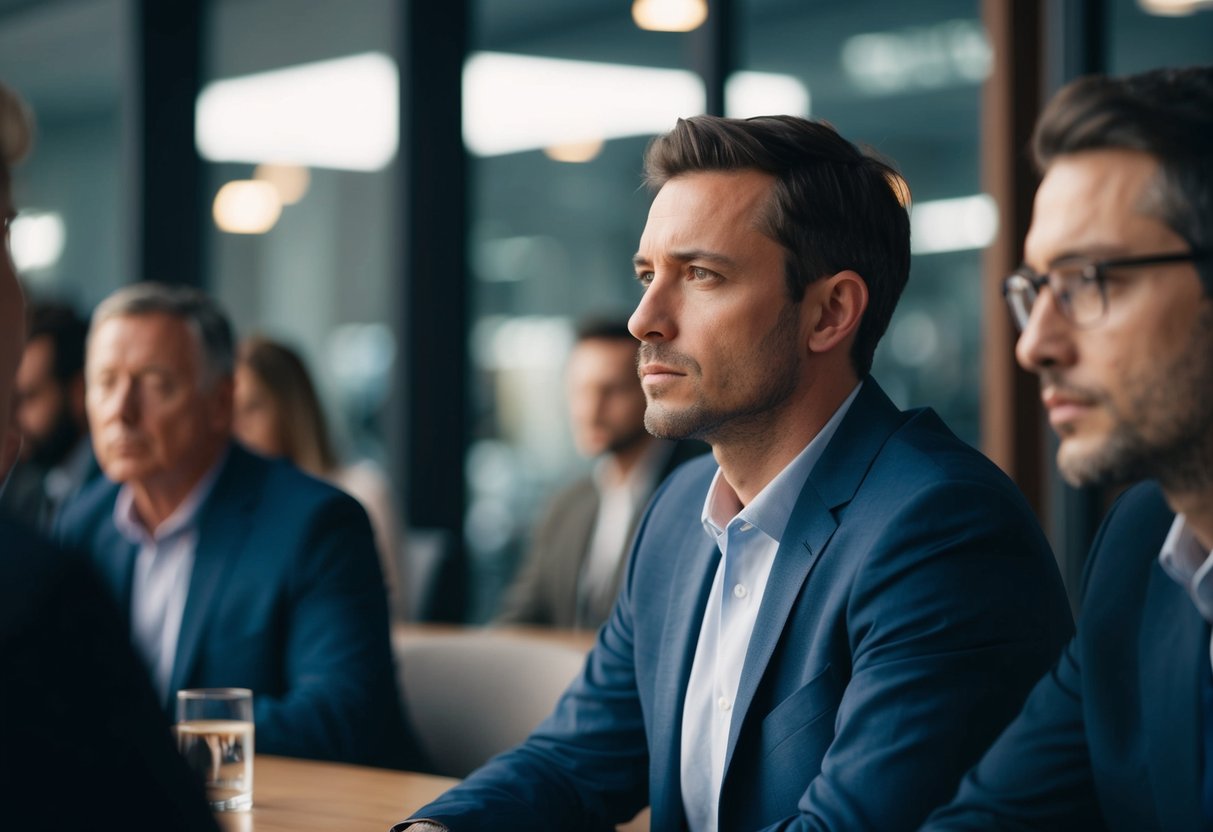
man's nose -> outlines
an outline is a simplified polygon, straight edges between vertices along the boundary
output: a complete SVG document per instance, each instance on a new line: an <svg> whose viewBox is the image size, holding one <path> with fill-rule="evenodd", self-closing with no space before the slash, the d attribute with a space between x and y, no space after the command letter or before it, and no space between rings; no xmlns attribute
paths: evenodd
<svg viewBox="0 0 1213 832"><path fill-rule="evenodd" d="M1042 288L1031 309L1029 318L1017 342L1015 351L1018 362L1026 370L1038 373L1047 368L1070 365L1074 362L1076 354L1072 336L1073 324L1064 317L1058 308L1048 286Z"/></svg>
<svg viewBox="0 0 1213 832"><path fill-rule="evenodd" d="M118 415L124 423L131 424L136 422L139 418L140 406L138 386L131 379L121 384L116 393Z"/></svg>
<svg viewBox="0 0 1213 832"><path fill-rule="evenodd" d="M676 336L676 319L674 293L669 284L670 280L655 276L642 296L628 323L630 332L639 340L646 343L668 341Z"/></svg>

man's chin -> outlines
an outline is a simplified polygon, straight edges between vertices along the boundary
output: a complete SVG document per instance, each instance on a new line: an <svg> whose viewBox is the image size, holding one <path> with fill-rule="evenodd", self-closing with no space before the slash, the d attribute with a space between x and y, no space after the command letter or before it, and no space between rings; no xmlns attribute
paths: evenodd
<svg viewBox="0 0 1213 832"><path fill-rule="evenodd" d="M1058 451L1057 465L1062 478L1073 488L1121 485L1147 476L1144 466L1139 463L1139 456L1123 443L1111 438L1101 442L1088 441L1084 442L1076 438L1063 439Z"/></svg>

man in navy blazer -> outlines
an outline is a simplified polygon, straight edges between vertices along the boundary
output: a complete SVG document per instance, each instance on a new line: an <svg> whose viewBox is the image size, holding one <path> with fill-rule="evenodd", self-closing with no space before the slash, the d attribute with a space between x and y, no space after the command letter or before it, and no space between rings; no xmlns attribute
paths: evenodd
<svg viewBox="0 0 1213 832"><path fill-rule="evenodd" d="M1213 829L1213 676L1209 622L1213 617L1213 67L1157 71L1120 79L1086 77L1063 89L1043 111L1033 140L1037 164L1044 173L1025 247L1026 264L1003 284L1019 327L1018 360L1041 378L1042 399L1059 438L1058 467L1071 484L1114 484L1147 477L1115 503L1094 543L1087 569L1079 631L1053 671L1036 686L1022 712L964 781L953 803L932 817L929 830L1111 829L1138 832Z"/></svg>
<svg viewBox="0 0 1213 832"><path fill-rule="evenodd" d="M903 182L887 165L865 156L826 125L790 117L739 119L689 118L650 145L645 164L655 196L634 264L644 294L629 324L641 343L639 370L647 396L646 427L661 438L704 438L715 454L680 467L657 492L638 530L619 599L580 675L535 734L402 824L419 829L607 829L650 803L654 830L776 829L896 830L914 828L953 791L962 773L1015 714L1031 685L1050 665L1073 628L1051 551L1019 492L989 461L957 439L930 410L900 412L868 375L873 353L908 276L909 246Z"/></svg>
<svg viewBox="0 0 1213 832"><path fill-rule="evenodd" d="M232 333L224 316L212 299L193 289L146 283L120 289L97 307L90 330L86 364L86 400L97 458L108 479L89 488L66 510L59 527L64 542L90 553L128 621L135 646L145 660L165 708L171 713L178 689L200 687L248 687L254 691L256 746L260 752L380 765L409 765L412 760L391 659L385 590L366 515L353 499L283 463L257 457L232 442Z"/></svg>

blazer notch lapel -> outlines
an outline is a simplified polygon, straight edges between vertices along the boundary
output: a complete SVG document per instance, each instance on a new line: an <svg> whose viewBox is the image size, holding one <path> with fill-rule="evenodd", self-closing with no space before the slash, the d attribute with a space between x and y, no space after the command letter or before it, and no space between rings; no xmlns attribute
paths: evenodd
<svg viewBox="0 0 1213 832"><path fill-rule="evenodd" d="M678 565L673 571L676 582L672 587L663 627L661 654L664 658L657 671L652 735L670 738L650 749L652 771L665 785L666 801L653 799L653 829L685 829L686 821L681 802L680 772L683 707L707 601L720 558L719 548L701 531L697 536L693 527L684 536L676 561Z"/></svg>
<svg viewBox="0 0 1213 832"><path fill-rule="evenodd" d="M824 504L815 490L806 486L800 497L776 554L746 654L736 696L726 752L723 783L727 782L733 755L741 728L745 724L751 704L777 645L783 636L794 607L813 568L819 560L838 525L833 513Z"/></svg>
<svg viewBox="0 0 1213 832"><path fill-rule="evenodd" d="M183 614L169 690L169 694L186 686L196 664L207 623L219 601L224 580L248 539L248 529L259 486L238 475L241 459L236 458L241 451L233 446L227 464L198 518L198 533L188 594Z"/></svg>

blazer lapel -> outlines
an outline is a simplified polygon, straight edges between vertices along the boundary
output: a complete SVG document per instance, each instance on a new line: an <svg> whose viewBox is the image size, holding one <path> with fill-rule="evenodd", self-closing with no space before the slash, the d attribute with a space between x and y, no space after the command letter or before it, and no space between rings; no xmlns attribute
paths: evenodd
<svg viewBox="0 0 1213 832"><path fill-rule="evenodd" d="M1209 673L1210 652L1207 626L1183 590L1156 563L1152 566L1138 645L1140 664L1143 718L1148 769L1162 828L1166 830L1203 829L1200 757L1203 719L1200 697L1201 673Z"/></svg>
<svg viewBox="0 0 1213 832"><path fill-rule="evenodd" d="M838 526L836 511L853 498L881 447L906 418L886 396L873 379L869 377L810 474L784 531L766 587L744 662L733 713L726 753L723 783L728 781L729 768L738 737L760 683L807 579Z"/></svg>
<svg viewBox="0 0 1213 832"><path fill-rule="evenodd" d="M139 547L122 536L111 521L101 524L94 550L95 561L99 566L98 570L110 591L118 607L129 626L134 567Z"/></svg>
<svg viewBox="0 0 1213 832"><path fill-rule="evenodd" d="M207 622L218 602L224 577L238 558L244 541L248 539L247 529L257 488L247 482L241 472L244 452L234 446L229 451L229 458L198 518L198 536L190 585L181 625L168 695L174 697L177 690L187 686L195 665Z"/></svg>
<svg viewBox="0 0 1213 832"><path fill-rule="evenodd" d="M664 621L660 654L663 658L658 667L655 681L653 730L651 736L665 738L650 747L651 769L657 783L664 784L663 792L652 794L652 829L674 830L686 827L686 819L682 809L680 784L681 732L684 701L707 600L720 557L720 551L699 526L696 512L694 528L684 535L671 575L672 579L669 604Z"/></svg>

